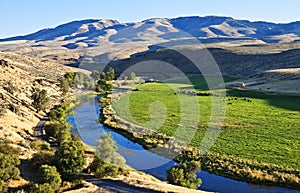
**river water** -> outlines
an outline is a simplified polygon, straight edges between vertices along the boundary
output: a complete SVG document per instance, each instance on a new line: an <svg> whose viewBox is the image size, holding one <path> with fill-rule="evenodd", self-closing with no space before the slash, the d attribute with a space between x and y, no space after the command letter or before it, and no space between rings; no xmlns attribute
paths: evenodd
<svg viewBox="0 0 300 193"><path fill-rule="evenodd" d="M68 117L68 121L73 127L73 132L80 136L84 143L95 146L102 132L111 133L113 139L115 140L118 147L118 152L126 159L126 163L133 168L140 170L148 174L152 175L161 180L166 180L166 169L170 168L174 165L174 161L144 149L142 146L129 140L121 135L107 128L101 124L96 122L100 114L100 108L98 100L101 96L97 96L94 98L90 98L80 105L74 108L74 114ZM278 187L259 185L255 185L211 174L205 171L201 171L196 175L202 179L201 190L224 193L300 193L300 191L287 189Z"/></svg>

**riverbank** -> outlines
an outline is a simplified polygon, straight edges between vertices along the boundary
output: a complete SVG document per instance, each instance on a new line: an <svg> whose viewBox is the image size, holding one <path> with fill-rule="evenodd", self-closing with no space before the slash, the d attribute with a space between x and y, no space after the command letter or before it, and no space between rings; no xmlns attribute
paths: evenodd
<svg viewBox="0 0 300 193"><path fill-rule="evenodd" d="M144 190L141 192L171 192L182 193L197 192L202 193L205 191L196 190L192 190L185 188L168 184L159 180L152 176L139 171L135 170L128 166L129 167L125 169L129 172L115 177L106 177L102 179L94 177L91 175L83 174L83 179L99 187L97 191L104 192L114 192L119 189L125 192L140 192L137 190ZM75 105L73 109L75 118L73 119L70 116L68 122L73 125L73 132L80 136L82 140L85 145L87 152L92 153L94 144L88 143L92 140L90 136L96 141L98 134L94 133L90 135L87 130L101 132L101 128L98 128L98 125L95 121L98 115L93 113L95 113L95 107L94 98L96 97L95 93L85 93L82 95L78 95L74 96L76 100L74 103ZM90 183L90 188L85 187L83 189L75 190L75 192L80 192L80 190L85 192L89 192L89 188L93 192L94 187ZM91 102L91 106L84 107L84 111L76 111ZM88 163L92 162L93 158L90 157ZM80 124L82 123L91 124L90 126ZM89 137L88 141L85 137ZM94 112L90 114L88 112ZM92 126L94 124L95 128ZM69 121L72 119L73 121ZM93 157L93 155L89 156Z"/></svg>
<svg viewBox="0 0 300 193"><path fill-rule="evenodd" d="M285 187L295 189L300 189L299 171L291 168L285 168L275 165L256 162L256 161L238 158L232 156L222 155L210 152L202 156L197 148L191 147L186 148L179 142L173 138L133 124L126 121L117 116L112 107L110 102L118 100L124 94L118 94L101 100L102 110L101 122L113 130L142 145L146 148L149 149L155 148L155 152L165 156L166 157L174 158L174 155L184 152L184 159L192 159L201 161L203 170L222 176L242 181L249 182L256 184L268 185Z"/></svg>
<svg viewBox="0 0 300 193"><path fill-rule="evenodd" d="M186 188L169 184L162 182L151 176L139 171L132 170L126 175L120 175L114 178L108 177L101 179L88 175L83 175L83 179L88 182L99 187L98 192L103 192L112 193L116 192L121 191L125 193L138 193L142 192L149 193L171 193L169 192L178 193L210 193L198 190L193 190ZM91 191L87 188L80 192L96 192L91 185ZM67 193L76 193L81 191L77 189L75 192L71 191Z"/></svg>

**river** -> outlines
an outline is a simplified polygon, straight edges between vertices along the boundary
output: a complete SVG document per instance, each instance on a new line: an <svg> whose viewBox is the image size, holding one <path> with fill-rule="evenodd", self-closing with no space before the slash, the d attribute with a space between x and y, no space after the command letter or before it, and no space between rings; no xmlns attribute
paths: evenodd
<svg viewBox="0 0 300 193"><path fill-rule="evenodd" d="M148 174L152 175L161 180L166 180L166 174L165 170L173 166L174 165L174 161L144 149L142 146L129 140L123 136L115 132L101 124L96 122L99 117L101 108L99 105L98 98L102 96L97 96L93 98L88 98L85 102L74 108L74 114L68 117L68 121L73 127L73 132L80 136L84 143L95 146L102 132L111 133L113 139L115 140L118 147L118 152L126 159L126 163L133 168L140 170ZM196 175L202 179L202 184L199 190L224 193L296 193L300 193L300 191L273 186L255 185L211 174L205 171L201 171Z"/></svg>

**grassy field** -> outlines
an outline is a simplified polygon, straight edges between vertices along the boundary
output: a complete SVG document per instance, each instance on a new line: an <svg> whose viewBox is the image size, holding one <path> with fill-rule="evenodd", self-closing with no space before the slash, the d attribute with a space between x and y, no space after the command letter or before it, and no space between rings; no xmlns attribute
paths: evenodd
<svg viewBox="0 0 300 193"><path fill-rule="evenodd" d="M232 90L227 90L226 104L226 113L224 126L216 142L210 150L211 152L259 161L269 164L276 164L286 168L300 169L300 108L300 97L270 95L248 91ZM174 135L180 124L180 135L174 136L180 140L184 140L195 133L191 143L194 147L199 147L207 129L207 127L211 114L211 104L212 96L201 96L175 95L172 88L164 84L153 83L138 86L140 91L123 96L120 101L113 103L113 107L116 111L118 115L132 122L142 125L149 125L149 129L155 129L168 135ZM152 103L158 101L164 105L166 113L163 117L153 109ZM193 112L197 111L197 105L188 105L189 102L194 103L195 99L199 102L200 110L200 116ZM180 101L184 100L186 104L183 108L187 108L184 115L181 111ZM199 124L195 127L188 122L199 118ZM186 85L174 84L172 87L179 89L181 86L186 87ZM153 120L159 123L162 121L162 125L156 124L147 124ZM184 126L180 121L183 115L186 120ZM154 108L161 108L159 105Z"/></svg>
<svg viewBox="0 0 300 193"><path fill-rule="evenodd" d="M207 82L209 82L211 86L216 86L221 83L224 82L230 82L236 80L236 78L225 76L221 77L215 76L209 76L205 77L201 76L198 76L194 75L196 76L191 76L187 78L177 78L164 81L168 83L180 84L182 85L178 85L179 87L184 85L181 84L186 84L192 86L196 89L205 90L207 90L209 87Z"/></svg>

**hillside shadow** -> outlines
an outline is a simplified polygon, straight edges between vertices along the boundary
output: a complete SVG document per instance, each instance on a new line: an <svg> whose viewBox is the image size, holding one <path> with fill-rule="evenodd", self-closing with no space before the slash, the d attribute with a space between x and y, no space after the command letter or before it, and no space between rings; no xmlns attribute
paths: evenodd
<svg viewBox="0 0 300 193"><path fill-rule="evenodd" d="M229 89L227 92L227 97L236 97L254 99L260 99L265 101L270 105L276 107L293 111L300 111L300 97L298 96L290 96L282 95L267 93L253 91L243 90Z"/></svg>
<svg viewBox="0 0 300 193"><path fill-rule="evenodd" d="M37 173L37 169L35 168L34 167L31 161L29 160L21 160L20 159L21 163L19 166L20 171L21 175L21 177L28 181L33 182L37 182L37 177L36 179Z"/></svg>

